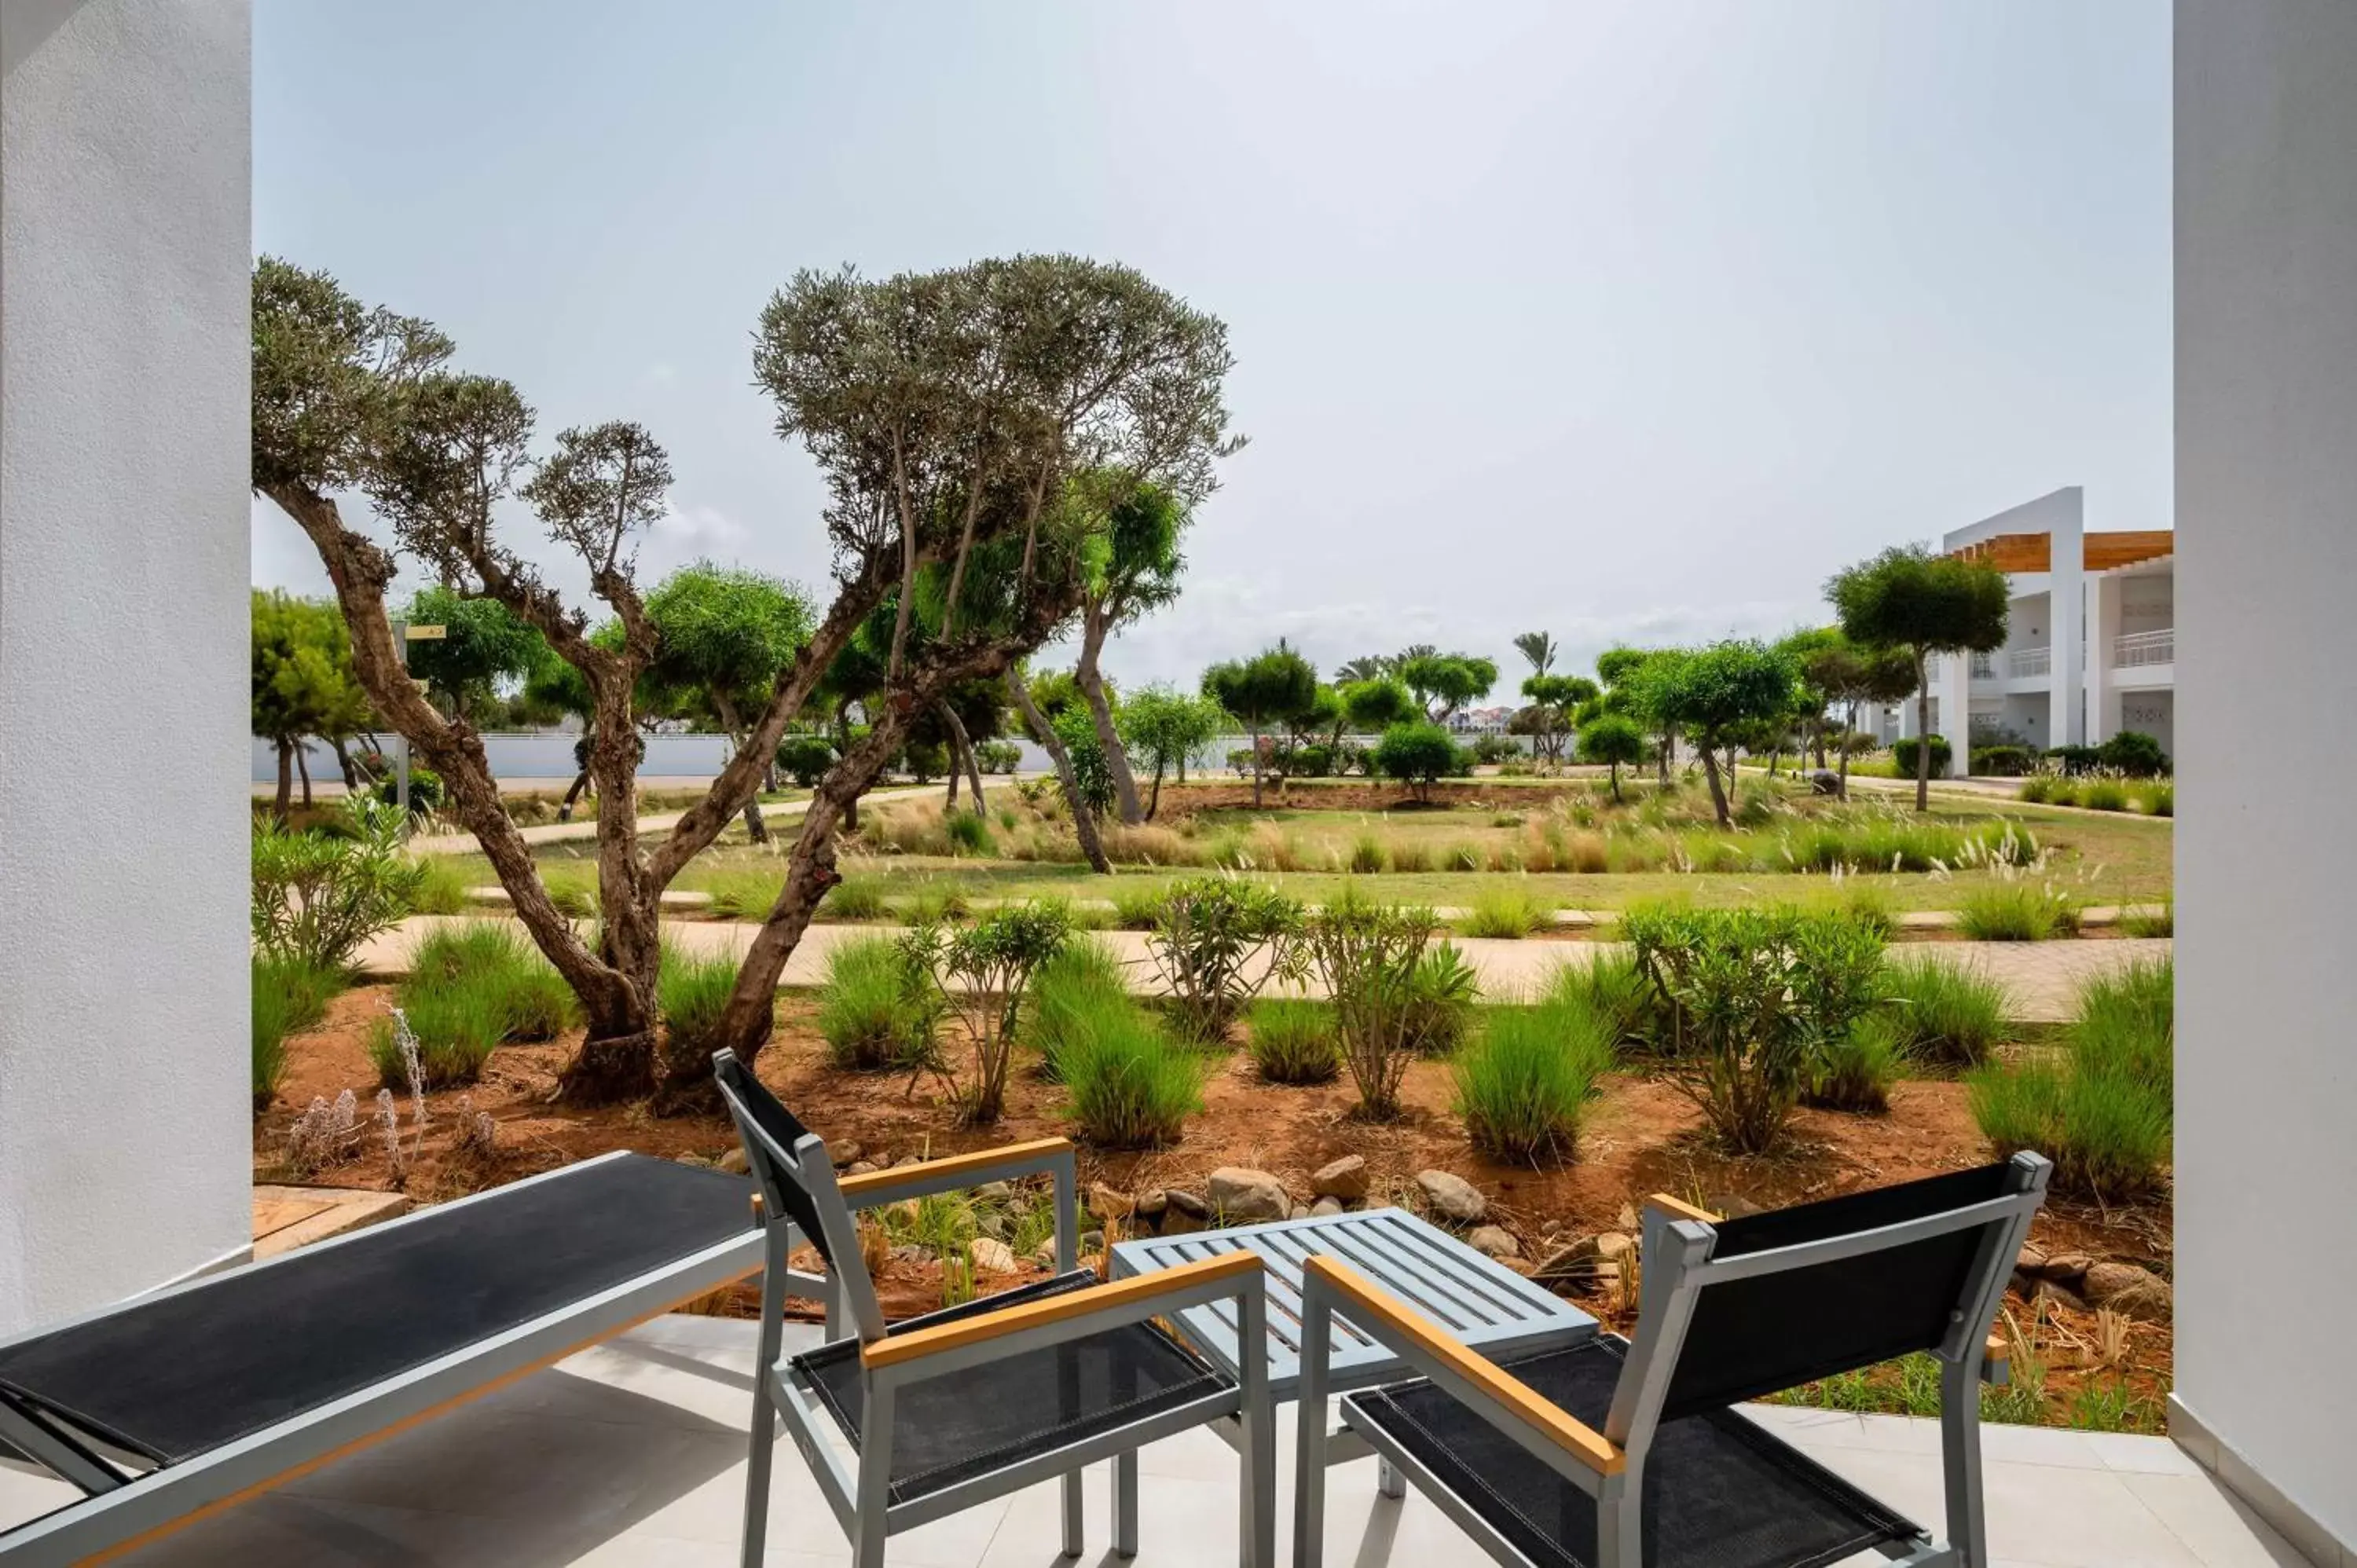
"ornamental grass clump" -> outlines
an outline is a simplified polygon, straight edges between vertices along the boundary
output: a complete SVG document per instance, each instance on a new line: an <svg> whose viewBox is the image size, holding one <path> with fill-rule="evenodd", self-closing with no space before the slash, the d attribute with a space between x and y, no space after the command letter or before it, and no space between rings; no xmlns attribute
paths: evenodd
<svg viewBox="0 0 2357 1568"><path fill-rule="evenodd" d="M1421 1056L1442 1057L1453 1053L1465 1038L1480 998L1479 977L1454 942L1442 941L1431 944L1418 959L1409 978L1410 1005L1407 1031L1407 1047Z"/></svg>
<svg viewBox="0 0 2357 1568"><path fill-rule="evenodd" d="M1067 1112L1082 1141L1103 1149L1161 1148L1180 1141L1186 1117L1202 1109L1201 1089L1210 1066L1205 1057L1168 1039L1151 1015L1126 993L1091 989L1073 993L1066 1001L1062 1039L1056 1060L1071 1098Z"/></svg>
<svg viewBox="0 0 2357 1568"><path fill-rule="evenodd" d="M1968 940L1986 941L2029 941L2051 940L2074 934L2078 925L2077 906L2068 894L2051 885L2010 876L1969 890L1957 908L1958 928Z"/></svg>
<svg viewBox="0 0 2357 1568"><path fill-rule="evenodd" d="M1168 995L1168 1006L1175 1032L1194 1044L1212 1044L1224 1040L1231 1025L1268 981L1297 971L1303 922L1302 906L1270 886L1232 876L1205 876L1174 884L1165 894L1147 940L1148 951Z"/></svg>
<svg viewBox="0 0 2357 1568"><path fill-rule="evenodd" d="M1841 916L1786 909L1645 910L1625 915L1622 927L1667 1018L1667 1059L1673 1083L1699 1105L1719 1140L1738 1154L1760 1154L1775 1148L1794 1107L1813 1079L1824 1055L1878 1001L1884 962L1881 941L1870 930Z"/></svg>
<svg viewBox="0 0 2357 1568"><path fill-rule="evenodd" d="M508 922L487 919L440 926L421 941L412 957L410 973L396 989L395 999L417 1041L424 1082L412 1086L401 1058L398 1040L390 1020L377 1020L368 1047L382 1081L389 1087L440 1088L476 1081L493 1051L502 1043L552 1039L576 1022L578 1003L550 964Z"/></svg>
<svg viewBox="0 0 2357 1568"><path fill-rule="evenodd" d="M899 942L890 937L870 934L835 946L829 950L817 1004L816 1024L833 1066L847 1071L914 1070L936 1061L937 1030L946 1005L928 975L909 963Z"/></svg>
<svg viewBox="0 0 2357 1568"><path fill-rule="evenodd" d="M723 1044L720 1025L737 976L740 962L735 953L699 954L664 943L658 972L658 1014L664 1032L661 1050L668 1081L694 1081L687 1069L692 1062L705 1061Z"/></svg>
<svg viewBox="0 0 2357 1568"><path fill-rule="evenodd" d="M1341 1049L1334 1010L1329 1004L1313 999L1262 998L1252 1006L1248 1023L1248 1054L1264 1081L1289 1085L1318 1084L1332 1081L1341 1069Z"/></svg>
<svg viewBox="0 0 2357 1568"><path fill-rule="evenodd" d="M1108 944L1097 939L1082 936L1071 940L1040 968L1033 982L1033 1004L1025 1029L1025 1043L1040 1052L1042 1075L1052 1081L1064 1080L1063 1054L1115 1002L1130 1004L1125 963Z"/></svg>
<svg viewBox="0 0 2357 1568"><path fill-rule="evenodd" d="M1835 1110L1869 1114L1887 1113L1890 1087L1905 1074L1910 1059L1910 1039L1901 1026L1886 1013L1867 1013L1856 1018L1847 1034L1824 1043L1806 1097L1810 1104Z"/></svg>
<svg viewBox="0 0 2357 1568"><path fill-rule="evenodd" d="M1652 985L1631 953L1617 952L1560 966L1549 983L1549 992L1575 995L1604 1025L1617 1050L1648 1049L1654 1040L1659 1003Z"/></svg>
<svg viewBox="0 0 2357 1568"><path fill-rule="evenodd" d="M2173 961L2162 958L2090 983L2083 993L2079 1011L2060 1049L2011 1065L1985 1067L1968 1080L1975 1121L2001 1156L2021 1149L2034 1149L2054 1160L2058 1187L2106 1202L2135 1201L2158 1191L2170 1159L2173 1131Z"/></svg>
<svg viewBox="0 0 2357 1568"><path fill-rule="evenodd" d="M1553 923L1555 905L1523 887L1508 886L1480 891L1457 923L1461 933L1469 937L1520 940Z"/></svg>
<svg viewBox="0 0 2357 1568"><path fill-rule="evenodd" d="M1576 991L1556 986L1534 1004L1487 1008L1481 1030L1453 1064L1455 1107L1475 1148L1495 1159L1534 1165L1576 1158L1581 1118L1601 1079L1616 1059L1611 1028Z"/></svg>
<svg viewBox="0 0 2357 1568"><path fill-rule="evenodd" d="M1987 1059L2006 1036L2007 993L2002 983L1987 976L1976 962L1946 962L1927 951L1895 957L1888 968L1880 1010L1902 1037L1908 1055L1924 1061L1953 1068L1969 1068Z"/></svg>
<svg viewBox="0 0 2357 1568"><path fill-rule="evenodd" d="M1399 1088L1416 1052L1416 1028L1420 1015L1416 967L1439 924L1430 909L1375 904L1349 888L1309 915L1304 926L1300 950L1307 968L1318 973L1332 1003L1344 1060L1359 1095L1358 1114L1371 1120L1391 1120L1400 1112Z"/></svg>
<svg viewBox="0 0 2357 1568"><path fill-rule="evenodd" d="M322 967L298 958L270 958L257 954L253 958L251 983L252 1034L252 1094L256 1112L269 1105L284 1075L286 1036L314 1027L323 1017L328 1002L347 987L347 973L341 969Z"/></svg>

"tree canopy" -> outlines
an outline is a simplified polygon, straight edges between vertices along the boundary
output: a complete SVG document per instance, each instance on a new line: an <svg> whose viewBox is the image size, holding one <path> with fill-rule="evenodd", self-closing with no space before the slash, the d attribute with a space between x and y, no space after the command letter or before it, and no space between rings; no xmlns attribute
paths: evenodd
<svg viewBox="0 0 2357 1568"><path fill-rule="evenodd" d="M1487 695L1499 679L1494 660L1461 653L1442 654L1417 650L1403 657L1395 673L1426 708L1426 717L1440 724L1469 703Z"/></svg>
<svg viewBox="0 0 2357 1568"><path fill-rule="evenodd" d="M443 638L414 640L407 644L408 668L455 716L468 717L505 684L526 678L545 645L532 628L499 601L435 585L413 595L405 615L410 626L441 625L446 629Z"/></svg>
<svg viewBox="0 0 2357 1568"><path fill-rule="evenodd" d="M291 777L300 746L310 736L336 742L369 728L372 715L366 694L353 675L350 639L333 605L291 596L281 591L253 590L251 603L252 733L274 742L279 756L276 812L283 822L290 805ZM306 803L310 797L306 771Z"/></svg>
<svg viewBox="0 0 2357 1568"><path fill-rule="evenodd" d="M1846 637L1864 648L1904 650L1913 660L1920 734L1929 732L1928 661L1930 655L1990 651L2002 647L2007 638L2009 590L2005 575L1985 562L1932 554L1921 545L1894 546L1829 578L1825 590ZM1929 746L1917 746L1917 810L1928 810ZM1942 722L1961 731L1963 715L1949 715Z"/></svg>
<svg viewBox="0 0 2357 1568"><path fill-rule="evenodd" d="M1213 664L1203 673L1201 689L1204 695L1243 724L1253 740L1254 805L1261 803L1262 774L1259 754L1261 736L1269 728L1281 726L1314 712L1319 691L1315 666L1282 640L1275 647L1247 660Z"/></svg>
<svg viewBox="0 0 2357 1568"><path fill-rule="evenodd" d="M1790 721L1798 673L1789 657L1755 639L1727 639L1668 660L1652 660L1644 667L1652 703L1663 719L1679 726L1701 751L1718 820L1723 826L1731 822L1728 797L1732 778L1722 783L1717 752L1742 725L1761 721Z"/></svg>

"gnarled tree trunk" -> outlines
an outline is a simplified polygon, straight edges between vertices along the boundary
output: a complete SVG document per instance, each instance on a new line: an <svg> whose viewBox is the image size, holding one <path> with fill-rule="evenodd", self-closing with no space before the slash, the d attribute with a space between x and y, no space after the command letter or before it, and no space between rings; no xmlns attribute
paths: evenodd
<svg viewBox="0 0 2357 1568"><path fill-rule="evenodd" d="M1090 711L1114 788L1115 802L1125 824L1135 827L1144 820L1135 775L1113 719L1097 662L1108 628L1103 617L1092 615L1084 624L1082 639L1075 669L1075 681Z"/></svg>
<svg viewBox="0 0 2357 1568"><path fill-rule="evenodd" d="M1096 873L1109 875L1112 869L1101 844L1093 815L1080 789L1068 750L1032 698L1019 671L1010 668L1004 678L1011 697L1039 743L1047 751L1055 768L1074 822L1076 836L1083 854Z"/></svg>

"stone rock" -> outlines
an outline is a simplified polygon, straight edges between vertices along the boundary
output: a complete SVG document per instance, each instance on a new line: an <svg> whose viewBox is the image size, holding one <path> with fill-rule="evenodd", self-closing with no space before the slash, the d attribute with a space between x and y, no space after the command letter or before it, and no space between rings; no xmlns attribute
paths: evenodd
<svg viewBox="0 0 2357 1568"><path fill-rule="evenodd" d="M845 1170L845 1174L854 1176L872 1174L881 1168L875 1164L865 1160L853 1162Z"/></svg>
<svg viewBox="0 0 2357 1568"><path fill-rule="evenodd" d="M720 1170L733 1174L742 1175L749 1173L749 1159L745 1149L740 1146L726 1151L718 1157L717 1166Z"/></svg>
<svg viewBox="0 0 2357 1568"><path fill-rule="evenodd" d="M889 1255L891 1261L898 1263L909 1264L920 1263L931 1261L932 1255L929 1249L917 1244L902 1244L892 1247Z"/></svg>
<svg viewBox="0 0 2357 1568"><path fill-rule="evenodd" d="M1621 1231L1634 1233L1641 1229L1641 1219L1634 1206L1624 1204L1620 1208L1616 1219L1616 1228Z"/></svg>
<svg viewBox="0 0 2357 1568"><path fill-rule="evenodd" d="M2048 1265L2047 1256L2041 1250L2025 1243L2018 1255L2016 1268L2018 1273L2033 1277L2041 1276Z"/></svg>
<svg viewBox="0 0 2357 1568"><path fill-rule="evenodd" d="M1340 1198L1329 1196L1319 1197L1310 1208L1310 1215L1314 1218L1337 1216L1345 1212L1345 1207Z"/></svg>
<svg viewBox="0 0 2357 1568"><path fill-rule="evenodd" d="M1146 1189L1136 1194L1133 1202L1133 1213L1139 1219L1151 1220L1161 1217L1169 1206L1168 1195L1161 1189Z"/></svg>
<svg viewBox="0 0 2357 1568"><path fill-rule="evenodd" d="M846 1140L840 1144L830 1145L829 1152L832 1164L838 1169L845 1168L861 1161L866 1152L862 1144L856 1140Z"/></svg>
<svg viewBox="0 0 2357 1568"><path fill-rule="evenodd" d="M2095 1262L2088 1253L2075 1251L2051 1253L2046 1259L2044 1267L2037 1272L2040 1277L2051 1281L2067 1283L2083 1276Z"/></svg>
<svg viewBox="0 0 2357 1568"><path fill-rule="evenodd" d="M1186 1190L1173 1188L1166 1192L1167 1206L1169 1210L1197 1220L1208 1219L1211 1211L1210 1204L1201 1197Z"/></svg>
<svg viewBox="0 0 2357 1568"><path fill-rule="evenodd" d="M977 1199L987 1202L1005 1203L1012 1199L1015 1192L1010 1183L1004 1181L992 1181L982 1184L974 1189L973 1196Z"/></svg>
<svg viewBox="0 0 2357 1568"><path fill-rule="evenodd" d="M2039 1282L2035 1296L2046 1298L2072 1310L2083 1312L2090 1310L2088 1304L2075 1290L2065 1284L2050 1280Z"/></svg>
<svg viewBox="0 0 2357 1568"><path fill-rule="evenodd" d="M1312 1217L1311 1206L1297 1203L1293 1207L1290 1217L1293 1220L1303 1220Z"/></svg>
<svg viewBox="0 0 2357 1568"><path fill-rule="evenodd" d="M1428 1169L1418 1174L1416 1182L1430 1208L1444 1219L1460 1225L1472 1225L1481 1220L1487 1213L1486 1200L1476 1187L1462 1177L1444 1171Z"/></svg>
<svg viewBox="0 0 2357 1568"><path fill-rule="evenodd" d="M1497 1226L1486 1225L1474 1229L1466 1238L1468 1245L1490 1258L1500 1259L1518 1257L1520 1253L1519 1243L1511 1233Z"/></svg>
<svg viewBox="0 0 2357 1568"><path fill-rule="evenodd" d="M1031 1260L1039 1266L1051 1269L1055 1266L1057 1243L1055 1237L1050 1237L1036 1247Z"/></svg>
<svg viewBox="0 0 2357 1568"><path fill-rule="evenodd" d="M1527 1260L1517 1256L1496 1259L1501 1266L1517 1274L1525 1277L1532 1277L1534 1272L1532 1264Z"/></svg>
<svg viewBox="0 0 2357 1568"><path fill-rule="evenodd" d="M1744 1218L1764 1212L1761 1206L1735 1193L1711 1197L1704 1206L1708 1211L1726 1219Z"/></svg>
<svg viewBox="0 0 2357 1568"><path fill-rule="evenodd" d="M1811 772L1810 780L1813 793L1818 796L1835 796L1840 794L1841 781L1837 773L1823 769Z"/></svg>
<svg viewBox="0 0 2357 1568"><path fill-rule="evenodd" d="M891 1168L898 1169L920 1165L925 1162L921 1156L912 1153L902 1156L894 1162Z"/></svg>
<svg viewBox="0 0 2357 1568"><path fill-rule="evenodd" d="M1634 1260L1639 1249L1637 1240L1632 1236L1608 1230L1589 1239L1586 1244L1589 1256L1600 1262L1618 1263L1625 1263Z"/></svg>
<svg viewBox="0 0 2357 1568"><path fill-rule="evenodd" d="M719 1163L716 1159L691 1152L673 1156L675 1163L700 1168L719 1168Z"/></svg>
<svg viewBox="0 0 2357 1568"><path fill-rule="evenodd" d="M2173 1308L2173 1291L2169 1282L2137 1264L2104 1261L2091 1265L2081 1283L2079 1291L2092 1306L2110 1308L2131 1317L2167 1318Z"/></svg>
<svg viewBox="0 0 2357 1568"><path fill-rule="evenodd" d="M1281 1181L1268 1172L1246 1167L1222 1167L1211 1173L1206 1191L1211 1208L1228 1224L1245 1224L1289 1219L1293 1210L1290 1197Z"/></svg>
<svg viewBox="0 0 2357 1568"><path fill-rule="evenodd" d="M1095 1182L1090 1187L1087 1205L1089 1211L1102 1220L1112 1220L1130 1218L1137 1209L1137 1200L1130 1195L1102 1182Z"/></svg>
<svg viewBox="0 0 2357 1568"><path fill-rule="evenodd" d="M1633 1266L1638 1249L1634 1239L1618 1232L1609 1231L1577 1240L1547 1253L1534 1270L1534 1279L1588 1283L1617 1283L1625 1267Z"/></svg>
<svg viewBox="0 0 2357 1568"><path fill-rule="evenodd" d="M985 1273L1010 1273L1017 1271L1019 1264L1011 1249L1003 1241L985 1237L975 1240L968 1245L968 1255L974 1270Z"/></svg>
<svg viewBox="0 0 2357 1568"><path fill-rule="evenodd" d="M1370 1181L1366 1163L1362 1155L1344 1155L1320 1167L1310 1178L1313 1197L1323 1198L1331 1197L1349 1204L1362 1201L1369 1192Z"/></svg>

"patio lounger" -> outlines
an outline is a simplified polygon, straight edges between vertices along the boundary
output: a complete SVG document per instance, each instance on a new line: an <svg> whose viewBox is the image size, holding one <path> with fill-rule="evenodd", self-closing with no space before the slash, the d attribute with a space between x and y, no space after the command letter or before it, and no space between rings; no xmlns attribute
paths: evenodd
<svg viewBox="0 0 2357 1568"><path fill-rule="evenodd" d="M1334 1313L1403 1356L1424 1379L1344 1396L1342 1419L1501 1563L1524 1568L1815 1568L1870 1549L1914 1568L1986 1565L1978 1432L1978 1378L1985 1367L1985 1336L2050 1172L2041 1156L2022 1153L2009 1162L1725 1222L1663 1199L1648 1218L1639 1328L1633 1341L1611 1336L1501 1365L1488 1361L1332 1257L1310 1260L1305 1292L1301 1432L1323 1434L1324 1370ZM1944 1543L1824 1468L1735 1409L1733 1404L1920 1350L1943 1362L1942 1412L1947 1540ZM1296 1568L1318 1568L1326 1466L1308 1444L1299 1452Z"/></svg>
<svg viewBox="0 0 2357 1568"><path fill-rule="evenodd" d="M1063 1477L1063 1553L1082 1552L1081 1467L1197 1425L1238 1426L1242 1477L1240 1561L1250 1568L1274 1568L1273 1408L1264 1357L1249 1357L1240 1380L1215 1369L1154 1319L1213 1301L1234 1312L1246 1344L1260 1344L1266 1329L1260 1260L1243 1251L1105 1284L1077 1264L1076 1169L1071 1144L1057 1138L838 1179L824 1147L726 1049L715 1056L716 1077L741 1134L767 1211L766 1261L743 1548L747 1568L763 1563L772 1446L780 1416L853 1547L856 1568L881 1568L888 1536L1053 1477ZM1037 1173L1055 1183L1057 1273L1053 1278L888 1326L862 1258L854 1210ZM782 1312L790 1296L826 1302L831 1342L800 1355L782 1354ZM789 1255L805 1240L826 1261L824 1276L791 1272ZM1116 1549L1135 1536L1116 1488Z"/></svg>
<svg viewBox="0 0 2357 1568"><path fill-rule="evenodd" d="M89 1495L0 1535L0 1565L38 1568L111 1556L490 1391L755 1272L763 1256L747 1179L674 1162L618 1152L113 1306L0 1344L0 1440Z"/></svg>

